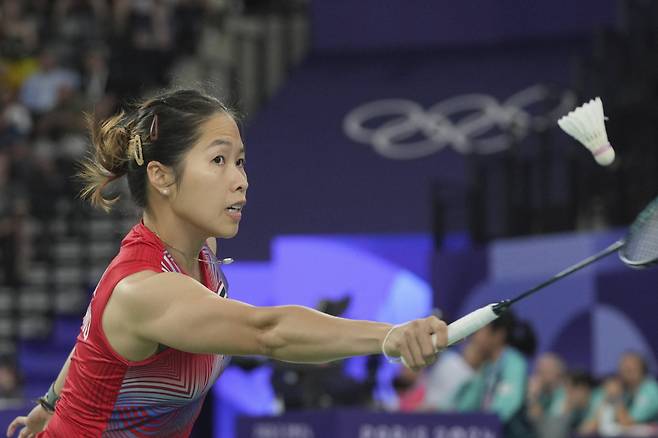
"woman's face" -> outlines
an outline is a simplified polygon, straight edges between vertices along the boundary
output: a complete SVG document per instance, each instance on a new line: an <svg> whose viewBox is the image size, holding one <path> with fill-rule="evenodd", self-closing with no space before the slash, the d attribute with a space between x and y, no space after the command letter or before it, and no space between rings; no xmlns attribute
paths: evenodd
<svg viewBox="0 0 658 438"><path fill-rule="evenodd" d="M172 198L172 207L177 215L196 227L202 235L229 238L237 234L243 206L246 202L246 193L248 185L245 167L245 152L239 130L233 118L224 113L216 113L200 126L201 135L198 141L185 155L182 176Z"/></svg>

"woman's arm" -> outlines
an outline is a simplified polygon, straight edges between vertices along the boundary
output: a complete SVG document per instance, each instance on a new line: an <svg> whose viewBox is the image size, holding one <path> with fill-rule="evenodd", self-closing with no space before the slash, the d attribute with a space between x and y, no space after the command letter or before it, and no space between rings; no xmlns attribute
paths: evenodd
<svg viewBox="0 0 658 438"><path fill-rule="evenodd" d="M56 379L54 383L54 388L55 392L58 396L60 395L67 377L70 364L72 356L75 350L75 346L71 351L65 362Z"/></svg>
<svg viewBox="0 0 658 438"><path fill-rule="evenodd" d="M221 298L191 278L177 273L140 272L122 280L115 289L111 300L125 318L125 328L133 336L185 351L239 355L261 355L292 362L324 362L354 356L381 353L383 340L393 326L384 323L352 320L330 316L308 308L296 306L256 307L238 301ZM392 330L386 344L386 353L394 357L403 356L411 368L420 368L433 362L437 351L445 347L447 340L447 326L435 316L413 321ZM431 334L437 334L437 346L432 345Z"/></svg>

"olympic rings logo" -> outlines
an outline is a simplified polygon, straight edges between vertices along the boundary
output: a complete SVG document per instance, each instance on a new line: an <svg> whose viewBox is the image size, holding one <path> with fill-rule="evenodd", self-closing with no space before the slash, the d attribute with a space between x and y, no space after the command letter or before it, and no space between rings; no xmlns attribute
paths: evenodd
<svg viewBox="0 0 658 438"><path fill-rule="evenodd" d="M520 141L531 133L547 129L562 115L572 109L576 101L574 94L566 89L557 95L544 85L533 85L514 94L502 102L487 94L468 94L456 96L435 104L426 110L418 103L405 99L383 99L364 104L350 111L345 117L343 123L344 133L355 142L371 145L377 153L389 159L404 160L421 158L435 153L448 146L463 154L477 153L482 154L492 154L506 149L515 141Z"/></svg>

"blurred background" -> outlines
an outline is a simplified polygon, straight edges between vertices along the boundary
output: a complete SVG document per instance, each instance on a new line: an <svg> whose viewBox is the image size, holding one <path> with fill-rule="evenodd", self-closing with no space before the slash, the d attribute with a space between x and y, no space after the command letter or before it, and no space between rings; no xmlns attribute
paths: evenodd
<svg viewBox="0 0 658 438"><path fill-rule="evenodd" d="M0 406L4 425L46 391L74 343L91 293L123 236L140 217L126 195L110 215L93 210L76 199L75 163L89 150L83 112L107 116L135 98L167 86L201 86L243 113L250 185L249 201L238 238L219 242L219 255L238 260L225 268L233 298L257 305L304 304L335 315L397 323L434 313L449 322L482 305L509 297L612 243L658 191L658 3L648 0L521 1L332 0L0 0ZM313 437L295 428L251 428L238 416L281 415L300 410L328 411L348 407L395 415L400 412L485 412L503 425L502 436L615 435L631 424L634 432L658 437L658 390L655 379L658 356L658 270L630 271L613 256L518 305L516 317L486 329L444 355L433 368L416 375L374 356L321 366L294 366L253 358L236 358L209 395L193 436ZM608 135L618 155L612 166L600 167L586 149L558 129L556 119L597 95L603 99ZM456 417L465 428L478 417Z"/></svg>

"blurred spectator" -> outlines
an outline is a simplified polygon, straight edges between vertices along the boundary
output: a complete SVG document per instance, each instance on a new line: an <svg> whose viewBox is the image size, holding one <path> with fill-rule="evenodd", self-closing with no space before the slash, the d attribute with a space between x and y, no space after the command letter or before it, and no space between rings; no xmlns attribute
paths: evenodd
<svg viewBox="0 0 658 438"><path fill-rule="evenodd" d="M28 109L17 101L15 91L6 85L0 83L0 143L2 143L2 138L8 135L16 135L25 136L29 134L32 128L32 117Z"/></svg>
<svg viewBox="0 0 658 438"><path fill-rule="evenodd" d="M206 12L208 13L207 0L180 0L176 2L174 13L176 18L175 27L175 38L177 42L176 52L182 56L194 54L195 53L201 36L202 28Z"/></svg>
<svg viewBox="0 0 658 438"><path fill-rule="evenodd" d="M49 227L56 211L58 197L73 198L77 192L73 164L87 149L83 112L94 112L101 118L115 111L119 99L166 85L170 79L169 68L180 57L194 55L203 23L211 25L207 12L213 10L213 3L206 0L42 0L36 1L0 0L0 149L4 168L0 198L2 214L1 234L4 271L8 280L16 283L18 269L9 265L21 265L20 247L24 238L20 219L27 211L41 222L40 227ZM18 244L18 253L13 253Z"/></svg>
<svg viewBox="0 0 658 438"><path fill-rule="evenodd" d="M33 17L25 13L26 2L19 0L5 0L0 3L0 37L3 51L8 49L14 52L19 51L25 53L33 53L37 48L39 43L38 26L38 21Z"/></svg>
<svg viewBox="0 0 658 438"><path fill-rule="evenodd" d="M64 84L58 88L56 105L53 109L42 115L37 124L36 133L38 137L46 137L50 139L57 140L69 134L85 135L85 128L86 124L82 113L88 109L82 96L75 91L69 84Z"/></svg>
<svg viewBox="0 0 658 438"><path fill-rule="evenodd" d="M11 180L10 176L11 166L10 155L5 151L0 151L0 255L2 263L3 284L15 287L20 286L22 262L25 254L23 250L24 223L27 212L27 201L20 187Z"/></svg>
<svg viewBox="0 0 658 438"><path fill-rule="evenodd" d="M398 397L398 405L397 407L400 412L413 412L421 409L424 400L426 396L426 390L427 386L425 380L425 374L421 372L415 372L410 369L402 366L398 374L393 380L392 385Z"/></svg>
<svg viewBox="0 0 658 438"><path fill-rule="evenodd" d="M504 436L509 438L518 437L528 437L532 432L525 416L524 405L528 364L522 353L530 355L534 352L534 336L528 324L517 320L511 311L507 311L487 326L476 332L472 337L472 341L484 359L483 364L470 380L459 389L455 399L455 407L461 411L480 411L497 413L504 425Z"/></svg>
<svg viewBox="0 0 658 438"><path fill-rule="evenodd" d="M21 87L26 78L35 72L38 68L38 61L33 55L32 50L26 47L26 44L19 40L7 39L2 36L2 27L0 27L0 85L7 88L13 92L17 92Z"/></svg>
<svg viewBox="0 0 658 438"><path fill-rule="evenodd" d="M114 86L117 92L122 95L131 95L149 88L160 87L167 83L167 72L173 61L174 44L172 18L173 14L172 3L161 0L141 0L135 1L117 0L113 3L114 27L114 32L111 44L114 48L109 69L117 75L114 81Z"/></svg>
<svg viewBox="0 0 658 438"><path fill-rule="evenodd" d="M108 84L110 73L107 61L107 53L103 48L97 47L87 51L85 55L81 90L84 95L87 102L93 106L100 102L105 96L108 91Z"/></svg>
<svg viewBox="0 0 658 438"><path fill-rule="evenodd" d="M51 35L69 48L77 48L79 52L82 46L90 41L100 41L104 36L105 31L108 24L109 10L109 6L105 0L59 0L54 4L53 17L53 27L54 35Z"/></svg>
<svg viewBox="0 0 658 438"><path fill-rule="evenodd" d="M615 417L615 411L617 406L622 402L623 392L623 388L621 380L617 375L611 375L604 379L601 389L597 393L594 397L592 416L579 430L580 434L586 436L597 434L604 436L614 436L621 434L621 428Z"/></svg>
<svg viewBox="0 0 658 438"><path fill-rule="evenodd" d="M535 371L530 377L528 383L528 411L530 419L535 423L539 423L543 418L558 416L565 400L565 368L562 359L554 353L547 352L543 354L537 359Z"/></svg>
<svg viewBox="0 0 658 438"><path fill-rule="evenodd" d="M529 399L529 415L533 422L537 438L569 438L582 427L586 419L592 414L592 395L595 385L593 380L589 374L575 370L563 378L564 383L558 393L562 396L553 397L548 410L542 409L540 415L532 411L533 402ZM548 363L549 368L555 365Z"/></svg>
<svg viewBox="0 0 658 438"><path fill-rule="evenodd" d="M459 388L472 378L475 372L479 369L483 362L484 356L473 341L469 340L460 353L457 349L447 350L441 353L436 363L428 369L427 385L423 406L423 410L437 410L444 411L454 409L454 400Z"/></svg>
<svg viewBox="0 0 658 438"><path fill-rule="evenodd" d="M0 409L14 407L19 405L22 403L21 382L20 376L17 367L13 360L6 358L0 358Z"/></svg>
<svg viewBox="0 0 658 438"><path fill-rule="evenodd" d="M60 66L54 52L49 49L45 49L40 53L39 62L39 69L27 78L21 89L20 96L20 101L36 114L43 114L55 108L58 103L61 91L63 88L77 89L79 85L79 76L73 71Z"/></svg>
<svg viewBox="0 0 658 438"><path fill-rule="evenodd" d="M621 359L619 365L619 374L624 391L623 396L624 403L619 405L617 412L617 417L620 423L625 426L641 423L652 422L658 421L658 385L655 379L649 375L646 362L640 354L636 353L626 353Z"/></svg>
<svg viewBox="0 0 658 438"><path fill-rule="evenodd" d="M580 431L585 435L597 433L603 436L613 436L624 432L633 433L643 428L643 424L654 423L658 421L658 385L655 379L649 375L647 366L643 357L636 353L625 353L619 361L618 375L608 377L605 381L595 404L595 409L592 416Z"/></svg>
<svg viewBox="0 0 658 438"><path fill-rule="evenodd" d="M569 433L578 431L583 425L585 421L591 414L593 407L593 395L595 387L595 381L587 372L575 371L570 373L567 379L565 402L562 407L559 415L564 421L567 427Z"/></svg>
<svg viewBox="0 0 658 438"><path fill-rule="evenodd" d="M113 3L116 29L129 37L129 46L137 49L146 50L166 50L172 47L172 2L160 0L117 0Z"/></svg>

